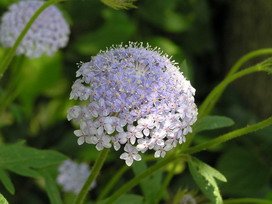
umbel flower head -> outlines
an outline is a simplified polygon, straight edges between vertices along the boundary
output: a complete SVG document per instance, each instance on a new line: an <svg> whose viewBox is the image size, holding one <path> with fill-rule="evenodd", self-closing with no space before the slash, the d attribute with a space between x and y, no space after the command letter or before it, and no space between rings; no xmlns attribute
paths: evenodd
<svg viewBox="0 0 272 204"><path fill-rule="evenodd" d="M90 169L86 163L82 163L78 164L74 162L71 160L65 160L60 166L58 170L59 174L57 178L57 183L62 186L64 191L67 192L71 192L75 194L78 194L83 186L88 177L90 173ZM96 183L94 182L91 186L91 188L95 187Z"/></svg>
<svg viewBox="0 0 272 204"><path fill-rule="evenodd" d="M157 48L153 49L149 46L144 47L141 43L130 43L129 45L123 46L116 46L100 53L96 56L92 57L90 62L82 63L76 74L78 78L73 84L70 99L85 101L85 105L71 107L68 111L68 120L73 120L80 125L80 129L74 132L78 139L79 146L85 142L89 144L94 144L99 151L103 149L112 147L116 150L123 149L124 153L121 154L120 158L125 160L126 164L130 166L134 160L141 160L140 152L144 153L148 150L154 150L156 158L165 156L166 152L177 146L177 143L181 143L185 142L185 135L192 131L191 126L197 119L197 108L194 102L195 89L191 85L189 81L185 79L174 61L172 61Z"/></svg>
<svg viewBox="0 0 272 204"><path fill-rule="evenodd" d="M42 12L32 25L23 39L16 52L17 55L22 54L26 55L27 57L34 58L41 56L43 54L52 55L60 48L65 47L68 41L68 36L70 32L69 26L58 9L54 6L50 6ZM32 16L44 3L43 1L35 0L29 0L27 1L21 1L10 6L8 11L4 14L2 18L2 22L0 26L0 41L3 46L9 48L13 46L16 40Z"/></svg>

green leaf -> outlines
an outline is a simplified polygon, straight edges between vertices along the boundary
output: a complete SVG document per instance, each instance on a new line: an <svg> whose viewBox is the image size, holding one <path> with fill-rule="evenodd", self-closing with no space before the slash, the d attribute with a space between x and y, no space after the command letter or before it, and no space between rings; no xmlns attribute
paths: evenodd
<svg viewBox="0 0 272 204"><path fill-rule="evenodd" d="M62 202L59 190L57 186L56 182L51 175L48 169L42 169L40 172L41 174L44 178L45 179L46 191L50 200L50 203L53 204L62 204Z"/></svg>
<svg viewBox="0 0 272 204"><path fill-rule="evenodd" d="M237 146L229 149L220 157L217 167L226 177L228 179L228 183L222 184L221 188L223 193L230 196L241 197L254 197L265 196L267 190L267 186L269 186L269 178L271 174L271 165L267 164L259 153L256 154L255 151L245 150Z"/></svg>
<svg viewBox="0 0 272 204"><path fill-rule="evenodd" d="M26 168L17 166L13 167L15 166L11 167L5 167L9 170L13 172L22 176L37 178L41 175L40 174L34 170L33 170L29 168Z"/></svg>
<svg viewBox="0 0 272 204"><path fill-rule="evenodd" d="M145 198L145 203L150 204L154 203L156 200L158 192L159 193L161 185L162 179L162 173L160 170L153 175L140 183L140 186ZM132 167L135 175L136 176L140 174L146 170L148 168L144 160L140 160L142 161L136 162L134 163Z"/></svg>
<svg viewBox="0 0 272 204"><path fill-rule="evenodd" d="M7 169L16 173L23 176L34 177L38 177L39 173L34 169L40 168L44 168L53 165L58 164L68 158L62 154L55 151L49 150L40 150L30 147L25 146L23 142L19 142L14 144L0 144L0 169Z"/></svg>
<svg viewBox="0 0 272 204"><path fill-rule="evenodd" d="M215 178L221 181L226 182L226 178L220 172L208 165L197 159L192 157L189 161L189 169L191 173L193 178L198 185L202 192L215 204L222 204L222 198L217 184Z"/></svg>
<svg viewBox="0 0 272 204"><path fill-rule="evenodd" d="M15 189L13 184L7 172L3 170L0 169L0 179L3 184L8 191L12 194L16 193L15 192Z"/></svg>
<svg viewBox="0 0 272 204"><path fill-rule="evenodd" d="M123 12L106 9L102 12L106 22L97 30L86 34L86 35L80 37L80 38L75 44L76 48L81 54L88 55L94 54L100 51L105 49L105 47L109 47L115 44L119 44L126 41L130 40L132 35L133 35L136 28L135 24L129 19L127 15Z"/></svg>
<svg viewBox="0 0 272 204"><path fill-rule="evenodd" d="M0 194L0 204L9 204L7 200L6 200L2 194Z"/></svg>
<svg viewBox="0 0 272 204"><path fill-rule="evenodd" d="M234 124L234 121L231 119L227 117L223 116L207 116L197 121L194 126L193 131L194 133L198 133L203 131L208 130L218 129L231 126Z"/></svg>

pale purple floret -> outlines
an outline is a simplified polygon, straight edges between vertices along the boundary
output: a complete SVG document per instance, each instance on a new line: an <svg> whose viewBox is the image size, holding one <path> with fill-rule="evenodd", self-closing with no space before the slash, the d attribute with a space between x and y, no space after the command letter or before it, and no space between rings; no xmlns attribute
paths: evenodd
<svg viewBox="0 0 272 204"><path fill-rule="evenodd" d="M36 58L44 54L53 55L58 49L66 46L70 33L70 29L67 23L58 8L54 6L50 6L42 12L32 25L23 39L16 51L16 55L23 54L30 58ZM4 14L2 18L2 22L0 26L0 41L3 46L9 48L13 46L16 40L32 16L44 3L44 1L36 0L30 0L26 1L22 1L15 3L10 6L8 11Z"/></svg>
<svg viewBox="0 0 272 204"><path fill-rule="evenodd" d="M157 145L154 146L154 150L157 152L154 153L154 157L157 158L161 157L164 158L166 154L166 151L168 151L172 149L173 147L172 145L168 144L167 144L163 146Z"/></svg>
<svg viewBox="0 0 272 204"><path fill-rule="evenodd" d="M80 116L81 110L80 106L74 106L68 109L67 119L69 120L69 121L73 119L75 120L76 119Z"/></svg>
<svg viewBox="0 0 272 204"><path fill-rule="evenodd" d="M62 186L63 190L66 192L71 192L75 194L78 194L84 184L90 173L90 169L86 163L81 163L79 164L74 162L70 160L66 160L58 167L59 174L57 178L57 183ZM94 188L97 182L93 182L90 188Z"/></svg>
<svg viewBox="0 0 272 204"><path fill-rule="evenodd" d="M149 46L145 47L140 43L131 43L123 47L124 46L117 46L100 53L92 58L90 62L80 64L80 68L77 72L77 79L72 87L70 98L83 101L85 105L72 107L68 112L68 120L72 120L80 124L84 121L87 123L94 123L89 127L93 130L88 132L85 127L79 127L82 131L81 136L80 143L84 142L95 144L98 150L113 147L116 151L123 148L125 152L121 155L121 159L124 159L128 165L141 158L138 152L144 153L148 150L155 150L155 157L162 157L179 143L185 142L185 135L192 131L191 127L197 118L197 108L194 102L195 89L191 86L190 82L186 80L175 63L166 56L161 54L158 49L151 49ZM92 129L96 128L96 132Z"/></svg>
<svg viewBox="0 0 272 204"><path fill-rule="evenodd" d="M137 149L133 146L129 144L126 144L124 148L125 152L126 153L121 154L120 157L121 159L125 160L126 164L129 166L131 166L134 160L139 161L141 160L141 156L138 153Z"/></svg>
<svg viewBox="0 0 272 204"><path fill-rule="evenodd" d="M112 137L112 142L115 150L118 151L120 149L121 145L121 144L125 144L126 143L128 139L127 138L127 133L123 132L121 132L116 135Z"/></svg>

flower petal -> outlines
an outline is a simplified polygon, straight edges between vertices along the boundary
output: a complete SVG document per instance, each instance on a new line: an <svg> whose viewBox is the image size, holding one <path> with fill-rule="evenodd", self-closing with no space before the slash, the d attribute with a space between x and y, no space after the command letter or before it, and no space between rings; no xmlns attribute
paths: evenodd
<svg viewBox="0 0 272 204"><path fill-rule="evenodd" d="M133 163L133 158L129 157L125 160L125 161L127 165L127 166L131 166Z"/></svg>
<svg viewBox="0 0 272 204"><path fill-rule="evenodd" d="M77 141L78 145L82 145L84 143L85 139L83 136L81 137L79 137Z"/></svg>

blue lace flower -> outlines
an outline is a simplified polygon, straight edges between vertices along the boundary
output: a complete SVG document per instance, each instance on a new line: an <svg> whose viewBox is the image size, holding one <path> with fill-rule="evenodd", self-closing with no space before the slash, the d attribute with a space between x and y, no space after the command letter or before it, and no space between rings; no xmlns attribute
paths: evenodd
<svg viewBox="0 0 272 204"><path fill-rule="evenodd" d="M45 10L40 15L35 21L30 28L16 51L16 55L23 54L30 58L37 58L43 54L52 55L60 48L65 47L68 41L68 37L70 32L69 26L58 9L54 6L50 6ZM2 18L2 22L0 26L0 41L3 46L9 48L13 46L16 40L32 16L44 3L43 1L35 0L30 0L28 1L21 1L10 6L8 11L4 14Z"/></svg>
<svg viewBox="0 0 272 204"><path fill-rule="evenodd" d="M119 150L122 146L125 152L119 157L125 160L127 165L131 165L134 160L140 160L139 151L143 153L152 149L155 151L154 157L164 157L167 151L169 151L179 143L185 142L185 135L192 131L191 127L197 119L197 108L194 102L195 89L191 85L189 81L184 78L176 63L172 61L158 49L153 49L149 46L145 47L140 43L130 43L129 45L113 47L105 51L101 52L96 56L92 57L91 61L80 65L77 75L78 79L73 83L70 99L85 101L85 105L75 106L68 110L68 120L73 120L80 125L80 130L76 130L75 134L79 137L78 144L88 143L95 144L97 149L100 150L113 146L115 150ZM87 129L85 123L91 124Z"/></svg>
<svg viewBox="0 0 272 204"><path fill-rule="evenodd" d="M90 170L87 164L83 163L79 164L76 163L71 160L65 160L60 166L58 170L59 174L57 178L57 183L62 186L64 191L67 192L71 192L75 194L78 194L83 186L88 177L90 173ZM96 183L95 182L91 185L91 189L95 187Z"/></svg>

